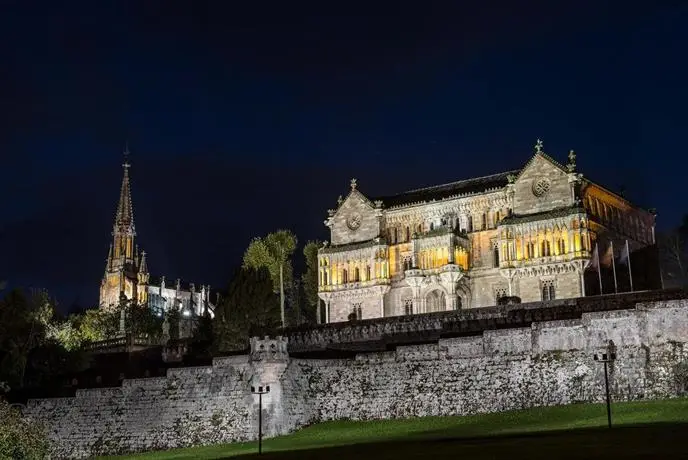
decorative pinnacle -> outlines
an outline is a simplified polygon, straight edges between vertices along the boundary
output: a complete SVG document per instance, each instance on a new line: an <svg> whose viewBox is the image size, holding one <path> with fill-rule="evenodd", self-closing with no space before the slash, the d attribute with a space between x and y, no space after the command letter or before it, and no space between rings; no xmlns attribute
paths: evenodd
<svg viewBox="0 0 688 460"><path fill-rule="evenodd" d="M128 146L128 140L125 145L125 148L123 153L124 157L124 162L122 166L126 169L127 169L131 166L129 162L129 158L130 152Z"/></svg>
<svg viewBox="0 0 688 460"><path fill-rule="evenodd" d="M576 154L574 150L570 150L569 154L568 155L568 161L567 168L569 172L574 172L576 168Z"/></svg>
<svg viewBox="0 0 688 460"><path fill-rule="evenodd" d="M535 145L535 152L538 153L543 153L543 142L542 140L538 138Z"/></svg>
<svg viewBox="0 0 688 460"><path fill-rule="evenodd" d="M350 183L351 187L352 190L356 189L357 185L357 179L353 178Z"/></svg>

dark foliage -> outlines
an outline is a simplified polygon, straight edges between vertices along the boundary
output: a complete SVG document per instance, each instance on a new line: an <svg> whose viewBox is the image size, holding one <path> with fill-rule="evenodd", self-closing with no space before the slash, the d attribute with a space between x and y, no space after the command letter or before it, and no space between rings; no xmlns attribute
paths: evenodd
<svg viewBox="0 0 688 460"><path fill-rule="evenodd" d="M247 349L249 336L274 334L280 326L280 313L279 298L275 295L272 278L267 270L240 269L235 272L228 286L226 295L217 307L212 327L215 351L224 352Z"/></svg>

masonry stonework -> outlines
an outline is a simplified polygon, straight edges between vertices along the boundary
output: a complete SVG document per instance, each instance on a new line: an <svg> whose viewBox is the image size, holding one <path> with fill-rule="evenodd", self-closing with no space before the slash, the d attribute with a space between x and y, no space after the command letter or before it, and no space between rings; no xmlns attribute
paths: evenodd
<svg viewBox="0 0 688 460"><path fill-rule="evenodd" d="M74 398L30 400L24 414L46 425L52 440L54 458L84 458L88 456L250 440L257 438L258 397L250 393L250 385L270 385L271 390L263 399L265 436L282 435L316 422L341 419L369 419L437 415L460 415L604 400L603 368L592 359L593 354L614 348L618 359L610 367L611 390L614 401L674 397L686 389L679 387L675 367L688 359L688 299L637 304L633 309L586 313L579 319L532 323L531 327L483 331L482 335L443 339L431 344L397 347L395 351L359 354L353 359L297 359L288 357L286 339L251 339L251 355L215 359L211 367L170 369L164 378L125 380L120 388L79 390Z"/></svg>
<svg viewBox="0 0 688 460"><path fill-rule="evenodd" d="M363 194L354 179L349 194L338 199L336 208L329 210L325 225L330 228L331 239L319 252L319 295L324 303L324 322L341 322L353 317L364 319L492 306L501 298L517 296L526 301L559 299L658 288L650 283L632 285L625 267L619 271L622 284L586 282L586 272L593 273L597 265L613 271L612 260L623 259L622 251L641 251L654 245L654 213L642 209L586 178L577 171L575 152L569 152L566 165L560 163L544 152L542 142L538 141L533 155L521 169L409 191L387 197L371 198ZM636 271L658 273L658 266L645 262L636 266Z"/></svg>

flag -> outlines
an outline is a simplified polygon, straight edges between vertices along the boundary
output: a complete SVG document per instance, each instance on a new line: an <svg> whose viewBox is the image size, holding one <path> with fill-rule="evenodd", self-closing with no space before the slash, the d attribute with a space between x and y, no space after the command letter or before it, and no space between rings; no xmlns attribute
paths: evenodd
<svg viewBox="0 0 688 460"><path fill-rule="evenodd" d="M633 286L632 275L630 255L628 240L626 240L624 248L621 253L619 260L619 264L627 265L629 274L630 288L631 292L633 292Z"/></svg>
<svg viewBox="0 0 688 460"><path fill-rule="evenodd" d="M600 291L600 295L603 294L603 289L601 275L601 271L599 255L599 244L596 244L592 254L589 266L593 268L597 271Z"/></svg>
<svg viewBox="0 0 688 460"><path fill-rule="evenodd" d="M599 260L600 260L600 264L608 268L613 265L614 261L614 256L613 243L611 240L604 253Z"/></svg>
<svg viewBox="0 0 688 460"><path fill-rule="evenodd" d="M630 260L629 261L630 258L628 240L626 240L624 247L621 252L619 259L619 263L620 265L624 265L629 264Z"/></svg>
<svg viewBox="0 0 688 460"><path fill-rule="evenodd" d="M599 269L599 255L598 246L596 243L594 250L593 250L590 262L589 267L596 269L596 270Z"/></svg>

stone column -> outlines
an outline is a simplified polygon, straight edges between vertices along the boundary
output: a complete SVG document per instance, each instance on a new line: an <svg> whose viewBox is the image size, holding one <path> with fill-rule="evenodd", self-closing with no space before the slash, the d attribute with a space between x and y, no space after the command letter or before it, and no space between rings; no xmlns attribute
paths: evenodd
<svg viewBox="0 0 688 460"><path fill-rule="evenodd" d="M385 316L384 313L384 294L381 294L380 299L380 318L382 318Z"/></svg>
<svg viewBox="0 0 688 460"><path fill-rule="evenodd" d="M412 268L414 269L418 268L418 251L419 249L418 238L416 234L412 239Z"/></svg>
<svg viewBox="0 0 688 460"><path fill-rule="evenodd" d="M448 264L455 264L455 238L453 233L449 233L450 240L449 238L448 258Z"/></svg>
<svg viewBox="0 0 688 460"><path fill-rule="evenodd" d="M330 323L330 306L331 302L329 299L326 301L325 314L325 323Z"/></svg>

